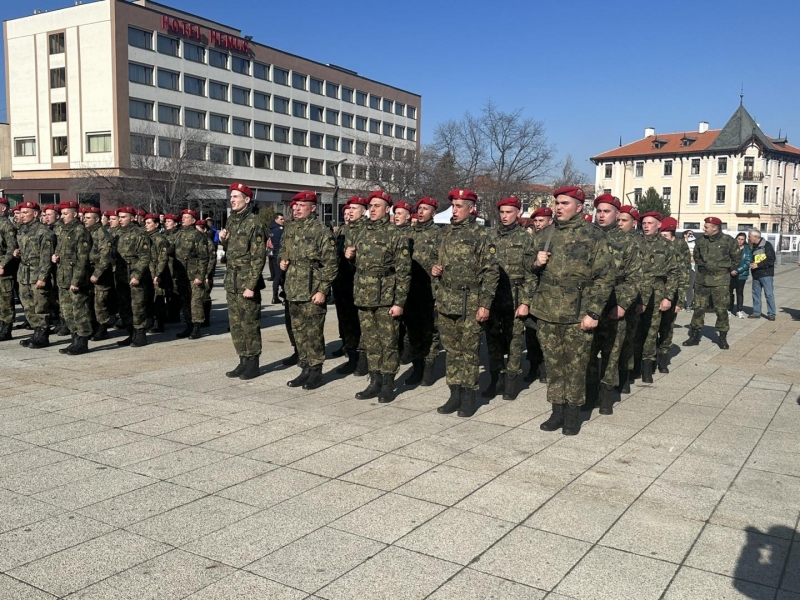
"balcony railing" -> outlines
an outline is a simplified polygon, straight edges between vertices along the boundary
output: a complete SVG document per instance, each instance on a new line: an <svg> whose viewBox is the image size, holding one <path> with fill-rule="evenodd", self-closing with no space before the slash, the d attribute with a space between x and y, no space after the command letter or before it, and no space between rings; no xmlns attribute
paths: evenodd
<svg viewBox="0 0 800 600"><path fill-rule="evenodd" d="M764 178L764 173L762 172L748 171L738 172L737 179L737 183L743 182L761 182Z"/></svg>

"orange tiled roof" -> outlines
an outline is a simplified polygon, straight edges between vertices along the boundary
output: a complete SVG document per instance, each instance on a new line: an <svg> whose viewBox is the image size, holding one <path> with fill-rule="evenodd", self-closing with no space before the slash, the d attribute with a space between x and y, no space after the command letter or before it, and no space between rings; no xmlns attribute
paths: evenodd
<svg viewBox="0 0 800 600"><path fill-rule="evenodd" d="M695 154L706 149L711 145L722 130L718 129L699 133L698 131L677 133L659 134L641 139L631 143L600 154L590 160L597 160L636 156L668 155L681 154ZM696 140L688 146L683 146L682 138L692 138ZM653 146L657 140L664 143L657 147Z"/></svg>

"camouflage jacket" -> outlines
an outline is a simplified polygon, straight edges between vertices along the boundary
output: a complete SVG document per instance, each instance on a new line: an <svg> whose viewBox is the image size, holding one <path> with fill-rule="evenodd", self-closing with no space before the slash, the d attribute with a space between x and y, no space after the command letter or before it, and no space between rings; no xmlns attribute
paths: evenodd
<svg viewBox="0 0 800 600"><path fill-rule="evenodd" d="M618 305L626 311L633 310L639 297L639 286L642 276L642 269L640 247L636 239L639 235L634 232L624 232L615 224L606 228L600 227L606 234L606 239L611 249L613 260L615 264L615 282L607 308L611 309Z"/></svg>
<svg viewBox="0 0 800 600"><path fill-rule="evenodd" d="M583 215L579 213L568 221L556 221L535 236L532 256L526 263L540 279L531 299L530 312L539 319L549 322L565 324L579 323L588 313L600 316L607 304L615 282L616 272L613 256L605 235L600 228L583 220ZM535 267L534 262L536 253L543 250L549 237L551 257L543 268ZM551 235L549 227L553 228Z"/></svg>
<svg viewBox="0 0 800 600"><path fill-rule="evenodd" d="M72 286L88 288L91 273L90 262L90 255L92 243L91 235L77 218L67 224L63 224L57 237L56 247L54 252L59 258L56 277L58 288L68 288Z"/></svg>
<svg viewBox="0 0 800 600"><path fill-rule="evenodd" d="M167 242L168 246L168 267L170 275L174 277L174 245L177 233L180 231L180 227L176 227L172 229L166 229L163 233Z"/></svg>
<svg viewBox="0 0 800 600"><path fill-rule="evenodd" d="M531 290L526 289L526 277L525 260L532 252L533 237L517 221L510 227L501 226L492 232L491 239L496 249L496 259L499 269L499 281L493 304L493 308L509 310L512 306L515 310L529 296Z"/></svg>
<svg viewBox="0 0 800 600"><path fill-rule="evenodd" d="M332 232L313 215L306 218L288 222L285 227L278 261L290 261L285 276L284 288L287 301L296 302L309 302L318 291L327 296L338 271L335 243Z"/></svg>
<svg viewBox="0 0 800 600"><path fill-rule="evenodd" d="M651 235L642 236L641 252L642 256L642 276L640 286L640 297L642 304L647 305L651 295L656 305L664 299L672 301L678 287L679 269L677 258L672 245L657 232Z"/></svg>
<svg viewBox="0 0 800 600"><path fill-rule="evenodd" d="M408 231L397 227L390 222L388 216L376 221L368 221L355 240L356 253L355 258L356 272L354 280L354 303L359 307L405 306L410 286L411 272L411 259L409 250Z"/></svg>
<svg viewBox="0 0 800 600"><path fill-rule="evenodd" d="M713 236L704 235L696 241L693 253L697 271L696 283L709 287L728 286L730 279L730 272L738 267L739 261L739 249L734 238L726 234L720 232Z"/></svg>
<svg viewBox="0 0 800 600"><path fill-rule="evenodd" d="M225 276L224 285L226 292L238 294L246 290L257 291L265 288L262 272L266 262L266 247L267 233L264 226L253 213L250 204L240 211L231 213L226 224L229 237L221 242L226 251L226 262L227 268Z"/></svg>
<svg viewBox="0 0 800 600"><path fill-rule="evenodd" d="M336 247L338 263L338 269L336 279L334 283L334 293L338 295L340 300L343 298L348 298L352 300L353 294L353 282L355 270L355 266L353 262L345 258L345 251L348 246L348 241L354 245L354 240L369 220L366 216L354 221L343 225L338 232L336 238Z"/></svg>
<svg viewBox="0 0 800 600"><path fill-rule="evenodd" d="M681 237L676 237L673 241L673 249L675 253L677 262L679 268L678 275L678 280L675 301L682 302L685 297L688 290L689 279L691 270L692 259L691 252L686 241Z"/></svg>
<svg viewBox="0 0 800 600"><path fill-rule="evenodd" d="M3 269L3 273L0 277L12 277L16 275L19 260L14 255L14 251L18 249L17 230L14 224L8 218L0 217L0 265Z"/></svg>
<svg viewBox="0 0 800 600"><path fill-rule="evenodd" d="M412 257L412 274L409 295L413 297L423 296L429 299L433 297L431 270L435 263L440 244L440 237L443 229L431 219L425 222L419 222L412 229L409 249Z"/></svg>
<svg viewBox="0 0 800 600"><path fill-rule="evenodd" d="M115 254L116 264L115 273L120 281L128 282L131 278L143 282L149 275L150 253L150 241L144 230L132 224L126 227L121 227L117 238Z"/></svg>
<svg viewBox="0 0 800 600"><path fill-rule="evenodd" d="M205 234L206 242L206 249L208 256L208 271L205 279L209 281L213 281L214 273L216 269L217 260L216 245L211 237Z"/></svg>
<svg viewBox="0 0 800 600"><path fill-rule="evenodd" d="M174 248L174 257L173 270L177 278L185 278L191 281L197 279L203 281L207 278L209 267L209 256L207 248L207 238L193 226L191 227L182 227L172 240Z"/></svg>
<svg viewBox="0 0 800 600"><path fill-rule="evenodd" d="M499 277L499 270L496 260L496 250L490 239L488 231L477 223L473 216L458 223L453 223L445 228L440 237L440 243L434 264L442 266L443 271L436 286L436 298L437 308L440 313L450 315L472 316L481 308L490 309L496 293Z"/></svg>
<svg viewBox="0 0 800 600"><path fill-rule="evenodd" d="M159 287L164 287L161 283L161 279L163 279L167 270L168 254L169 244L165 236L156 229L150 232L146 232L150 240L150 258L149 265L150 273L153 278L160 278Z"/></svg>
<svg viewBox="0 0 800 600"><path fill-rule="evenodd" d="M89 257L90 269L91 271L90 276L96 277L100 285L111 285L110 279L112 272L111 268L113 263L113 242L110 235L105 228L97 223L87 230L92 239L92 243Z"/></svg>
<svg viewBox="0 0 800 600"><path fill-rule="evenodd" d="M20 253L20 263L18 273L18 281L22 284L32 285L39 281L47 283L51 281L50 277L53 271L53 264L51 260L55 247L55 235L49 228L38 221L34 221L28 224L21 225L18 231L18 241Z"/></svg>

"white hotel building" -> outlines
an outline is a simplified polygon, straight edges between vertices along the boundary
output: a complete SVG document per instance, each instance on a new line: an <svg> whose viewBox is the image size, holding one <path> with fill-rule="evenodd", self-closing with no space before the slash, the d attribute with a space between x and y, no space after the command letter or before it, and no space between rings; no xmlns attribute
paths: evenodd
<svg viewBox="0 0 800 600"><path fill-rule="evenodd" d="M130 174L132 152L164 155L175 151L175 129L188 128L202 130L203 148L193 148L209 161L224 164L230 180L242 181L257 189L258 202L279 202L302 188L322 191L327 215L331 213L332 169L343 179L359 177L359 156L380 151L381 156L402 156L419 150L421 96L369 79L341 67L322 64L259 44L244 32L149 0L99 0L4 22L6 89L12 156L13 179L2 184L11 198L48 202L78 199L71 183L89 169L104 169L123 177ZM103 208L116 206L114 198L102 197Z"/></svg>

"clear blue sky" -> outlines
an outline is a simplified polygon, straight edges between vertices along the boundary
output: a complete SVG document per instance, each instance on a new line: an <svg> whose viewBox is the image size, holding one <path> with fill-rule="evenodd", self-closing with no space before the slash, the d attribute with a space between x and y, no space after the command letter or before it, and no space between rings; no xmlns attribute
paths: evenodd
<svg viewBox="0 0 800 600"><path fill-rule="evenodd" d="M631 1L591 2L587 0L480 1L440 2L425 0L326 2L311 0L303 3L232 0L162 0L166 4L239 28L259 42L325 63L335 63L370 77L423 95L422 143L431 141L435 124L478 109L490 98L504 111L522 107L526 115L543 121L561 159L569 152L585 172L593 173L588 157L606 150L642 137L646 125L664 133L696 129L698 121L707 120L712 128L720 128L738 106L740 87L744 83L745 105L767 135L788 134L790 144L800 145L800 112L796 26L800 21L800 0L706 2L682 0L666 3ZM73 0L0 0L0 20L29 15L35 7L48 10L71 5ZM0 95L0 120L5 120L5 94Z"/></svg>

